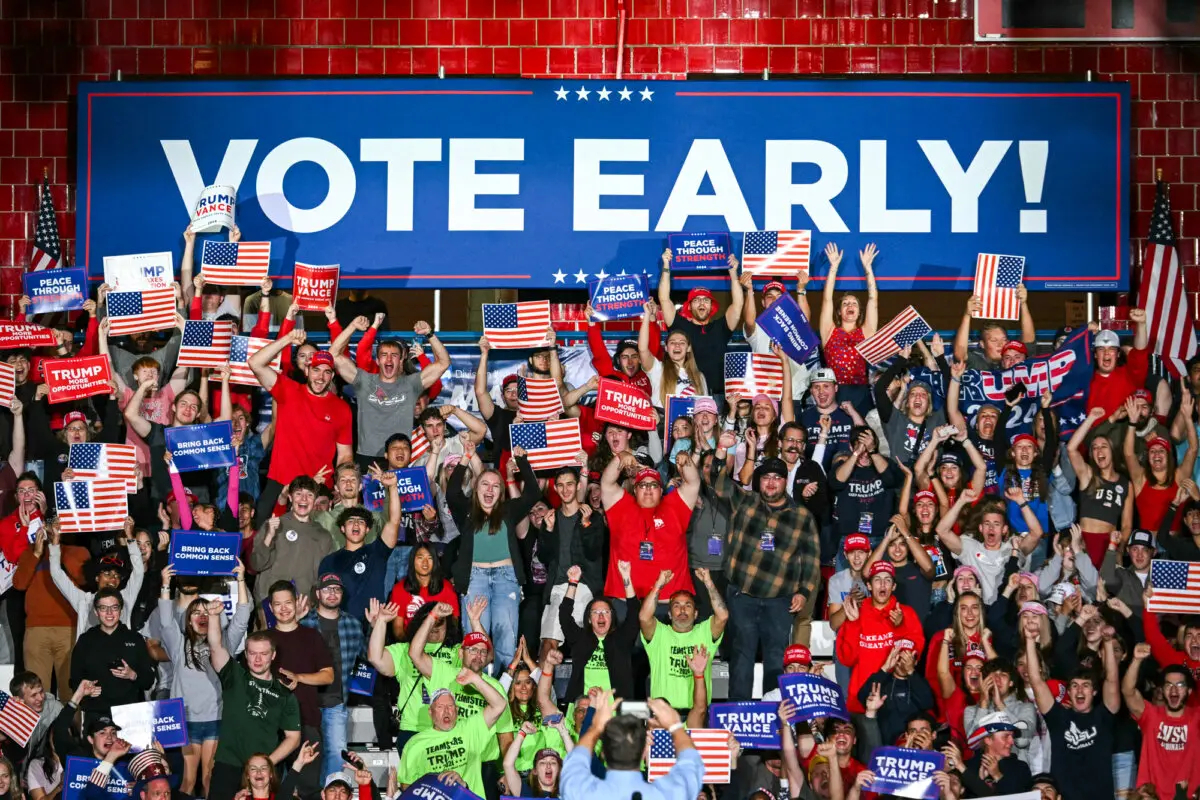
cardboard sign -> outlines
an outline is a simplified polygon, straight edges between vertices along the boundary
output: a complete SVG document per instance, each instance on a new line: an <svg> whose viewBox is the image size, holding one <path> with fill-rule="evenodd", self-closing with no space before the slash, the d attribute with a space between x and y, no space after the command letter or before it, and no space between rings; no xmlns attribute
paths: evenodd
<svg viewBox="0 0 1200 800"><path fill-rule="evenodd" d="M37 324L0 321L0 349L23 348L57 347L57 340L53 330Z"/></svg>
<svg viewBox="0 0 1200 800"><path fill-rule="evenodd" d="M668 247L672 252L672 269L701 270L729 269L728 259L731 252L729 233L715 232L713 233L689 233L669 234L668 239Z"/></svg>
<svg viewBox="0 0 1200 800"><path fill-rule="evenodd" d="M709 712L709 728L720 728L730 731L744 748L756 748L777 749L782 745L779 731L778 704L770 702L732 702L711 704Z"/></svg>
<svg viewBox="0 0 1200 800"><path fill-rule="evenodd" d="M232 441L232 423L227 420L205 424L165 427L164 432L167 450L171 453L173 462L178 472L188 472L232 466L237 460Z"/></svg>
<svg viewBox="0 0 1200 800"><path fill-rule="evenodd" d="M163 700L114 706L111 710L112 719L121 728L120 737L131 744L134 752L149 749L155 740L165 748L183 747L189 744L183 701L180 697Z"/></svg>
<svg viewBox="0 0 1200 800"><path fill-rule="evenodd" d="M171 536L169 561L178 575L233 575L236 567L241 545L241 534L237 532L220 532L173 530Z"/></svg>
<svg viewBox="0 0 1200 800"><path fill-rule="evenodd" d="M104 257L104 281L111 291L140 291L170 288L174 281L173 256L171 252L150 253Z"/></svg>
<svg viewBox="0 0 1200 800"><path fill-rule="evenodd" d="M630 276L611 276L589 282L589 299L596 318L600 320L612 320L641 317L648 298L645 276L640 275Z"/></svg>
<svg viewBox="0 0 1200 800"><path fill-rule="evenodd" d="M293 292L294 300L301 310L316 310L321 311L333 304L336 297L340 271L340 265L312 265L295 262Z"/></svg>
<svg viewBox="0 0 1200 800"><path fill-rule="evenodd" d="M655 426L655 415L650 398L639 390L626 383L612 379L602 378L599 382L594 416L597 421L613 423L634 430L653 430Z"/></svg>
<svg viewBox="0 0 1200 800"><path fill-rule="evenodd" d="M937 800L941 789L933 782L933 772L943 769L945 757L939 752L887 746L876 748L872 753L869 769L876 775L867 788L880 795L889 794L900 797L929 800Z"/></svg>
<svg viewBox="0 0 1200 800"><path fill-rule="evenodd" d="M822 676L808 673L792 673L779 675L778 684L784 699L792 702L796 710L798 719L805 720L821 717L832 717L848 721L850 717L847 711L843 692L837 683Z"/></svg>
<svg viewBox="0 0 1200 800"><path fill-rule="evenodd" d="M810 325L809 321L792 296L785 292L767 309L757 318L756 325L796 363L803 364L810 358L819 345L819 338Z"/></svg>
<svg viewBox="0 0 1200 800"><path fill-rule="evenodd" d="M83 800L90 775L101 762L96 759L68 756L62 777L62 800ZM124 764L113 765L107 784L103 791L104 796L119 800L129 800L132 783Z"/></svg>
<svg viewBox="0 0 1200 800"><path fill-rule="evenodd" d="M60 268L25 273L22 277L24 294L32 300L26 310L26 314L37 314L82 309L88 297L85 268Z"/></svg>
<svg viewBox="0 0 1200 800"><path fill-rule="evenodd" d="M347 683L347 689L349 693L369 697L373 695L377 674L375 669L363 659L359 658L355 663L354 670Z"/></svg>
<svg viewBox="0 0 1200 800"><path fill-rule="evenodd" d="M210 233L233 227L236 201L236 188L229 185L210 185L205 188L197 200L193 213L191 227L194 233Z"/></svg>
<svg viewBox="0 0 1200 800"><path fill-rule="evenodd" d="M421 778L411 785L400 794L399 800L481 800L481 798L463 786L445 783L438 779L436 774L430 773Z"/></svg>
<svg viewBox="0 0 1200 800"><path fill-rule="evenodd" d="M61 403L98 395L110 394L111 369L108 357L104 355L87 357L64 359L50 359L43 362L45 382L49 388L48 399L50 403Z"/></svg>

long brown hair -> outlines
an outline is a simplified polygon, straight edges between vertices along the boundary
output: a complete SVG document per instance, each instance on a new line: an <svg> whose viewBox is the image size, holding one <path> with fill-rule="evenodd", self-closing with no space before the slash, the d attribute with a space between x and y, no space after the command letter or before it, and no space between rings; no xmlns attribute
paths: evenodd
<svg viewBox="0 0 1200 800"><path fill-rule="evenodd" d="M666 350L664 345L663 356L661 361L662 369L662 379L659 391L659 398L660 406L666 408L668 395L675 393L680 371ZM707 393L704 378L695 361L692 344L687 334L681 331L673 331L667 335L667 339L675 335L683 337L687 343L687 348L683 361L683 367L696 390L696 395L703 395Z"/></svg>
<svg viewBox="0 0 1200 800"><path fill-rule="evenodd" d="M472 503L470 517L470 521L473 531L481 531L486 524L489 535L495 535L500 529L503 523L503 507L505 498L506 482L503 475L496 469L489 468L482 471L475 481L472 493ZM501 486L501 495L490 512L484 509L480 503L478 487L479 481L487 474L493 474L499 479ZM469 532L463 530L464 535Z"/></svg>
<svg viewBox="0 0 1200 800"><path fill-rule="evenodd" d="M191 621L193 612L198 609L207 613L207 600L197 597L188 604L184 621L184 660L187 667L193 669L202 670L208 661L209 655L209 648L206 634L201 634L193 629ZM214 624L211 619L209 624ZM220 624L218 619L215 624Z"/></svg>

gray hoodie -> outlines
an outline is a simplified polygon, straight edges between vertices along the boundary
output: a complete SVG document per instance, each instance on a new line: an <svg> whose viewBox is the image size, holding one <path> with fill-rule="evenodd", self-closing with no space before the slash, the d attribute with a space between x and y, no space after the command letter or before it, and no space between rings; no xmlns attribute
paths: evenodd
<svg viewBox="0 0 1200 800"><path fill-rule="evenodd" d="M222 688L218 677L211 664L208 642L199 643L195 648L196 664L188 663L186 638L176 615L176 604L172 599L160 597L158 603L159 621L162 633L162 643L174 667L169 697L183 698L187 722L218 721L221 717ZM223 613L220 618L224 628L224 644L229 653L236 653L247 631L253 604L237 604L232 620L226 625ZM187 625L189 620L183 619L183 625Z"/></svg>
<svg viewBox="0 0 1200 800"><path fill-rule="evenodd" d="M82 591L66 573L62 566L61 545L49 544L49 566L51 578L55 586L71 606L77 615L76 632L76 641L85 632L99 623L91 604L96 593ZM128 559L131 565L131 574L124 589L121 590L123 605L121 620L126 626L131 626L131 614L142 585L145 569L140 550L135 540L130 540L127 545Z"/></svg>
<svg viewBox="0 0 1200 800"><path fill-rule="evenodd" d="M334 550L334 544L328 531L313 521L302 522L289 512L279 517L279 528L269 547L265 542L270 520L263 523L256 535L249 566L258 572L255 587L255 599L260 602L264 599L272 583L280 579L294 581L296 592L300 595L309 595L317 582L319 564L323 558Z"/></svg>

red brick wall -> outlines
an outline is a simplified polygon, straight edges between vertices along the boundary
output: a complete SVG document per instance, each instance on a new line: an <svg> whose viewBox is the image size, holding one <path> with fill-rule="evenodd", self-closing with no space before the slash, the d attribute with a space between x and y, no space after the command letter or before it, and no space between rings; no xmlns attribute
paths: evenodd
<svg viewBox="0 0 1200 800"><path fill-rule="evenodd" d="M125 76L432 75L442 66L448 74L608 77L616 67L616 0L0 0L0 267L26 264L35 206L34 182L48 169L65 238L75 235L67 188L73 181L74 88L77 80ZM1098 80L1128 80L1133 94L1134 236L1145 235L1156 167L1169 182L1185 264L1192 264L1200 230L1200 212L1197 205L1200 47L1141 43L1109 45L1069 44L1040 46L973 43L972 0L628 0L626 71L632 76L682 77L686 74L712 72L915 75L954 74L1083 76L1090 69ZM15 292L12 269L0 271L0 294Z"/></svg>

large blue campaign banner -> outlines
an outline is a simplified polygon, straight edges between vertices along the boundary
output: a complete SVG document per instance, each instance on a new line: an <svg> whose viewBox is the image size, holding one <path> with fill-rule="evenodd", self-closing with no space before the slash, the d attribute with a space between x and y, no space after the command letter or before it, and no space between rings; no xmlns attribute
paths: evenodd
<svg viewBox="0 0 1200 800"><path fill-rule="evenodd" d="M83 800L87 784L92 771L101 763L98 759L72 756L67 756L62 779L63 792L62 796L63 800ZM128 800L132 784L124 765L119 764L112 767L104 792L106 796L118 800Z"/></svg>
<svg viewBox="0 0 1200 800"><path fill-rule="evenodd" d="M933 772L943 769L945 756L941 753L889 746L874 748L868 768L876 774L868 787L872 793L887 794L918 800L937 800L941 789L934 783Z"/></svg>
<svg viewBox="0 0 1200 800"><path fill-rule="evenodd" d="M164 432L167 450L171 453L174 466L181 472L188 472L233 465L237 461L232 442L232 423L227 420L203 424L165 427Z"/></svg>
<svg viewBox="0 0 1200 800"><path fill-rule="evenodd" d="M88 297L86 270L82 268L59 268L26 273L22 275L23 293L31 299L27 310L27 314L35 314L82 309Z"/></svg>
<svg viewBox="0 0 1200 800"><path fill-rule="evenodd" d="M725 729L731 732L743 748L757 748L776 749L781 746L778 716L778 704L770 702L748 702L714 703L709 708L709 727Z"/></svg>
<svg viewBox="0 0 1200 800"><path fill-rule="evenodd" d="M814 254L834 240L847 254L877 242L876 274L885 289L970 289L978 252L1018 253L1029 259L1025 282L1033 290L1119 289L1128 287L1129 86L1121 83L1028 83L905 81L676 82L491 79L323 79L82 83L78 93L79 257L98 279L104 256L126 253L129 210L137 208L141 251L182 250L181 233L205 185L237 186L237 222L247 240L272 241L270 274L286 286L296 263L340 263L344 287L557 287L583 289L600 274L656 272L670 233L730 231L736 253L746 230L812 229ZM863 286L861 268L850 257L838 276L847 287ZM819 287L828 265L814 258L814 287ZM868 129L845 123L852 118L882 120Z"/></svg>
<svg viewBox="0 0 1200 800"><path fill-rule="evenodd" d="M169 561L178 575L233 575L236 567L241 545L241 534L237 532L217 532L186 530L172 530L171 535Z"/></svg>

